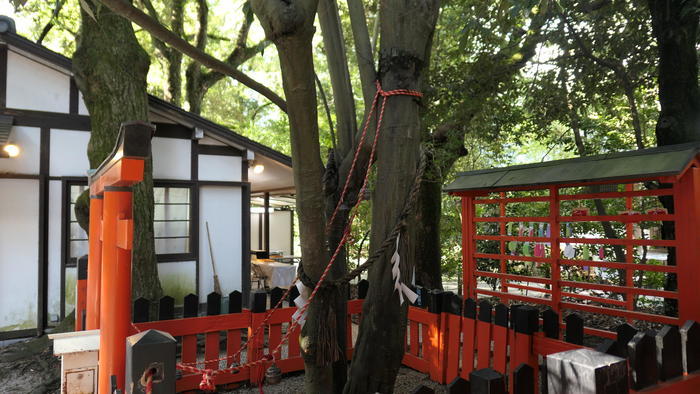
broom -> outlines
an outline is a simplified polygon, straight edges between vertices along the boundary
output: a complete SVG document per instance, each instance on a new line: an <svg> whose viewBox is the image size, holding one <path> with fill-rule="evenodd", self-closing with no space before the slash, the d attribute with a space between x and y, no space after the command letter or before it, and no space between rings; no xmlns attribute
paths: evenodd
<svg viewBox="0 0 700 394"><path fill-rule="evenodd" d="M206 221L206 226L208 241L209 248L211 261L213 272L214 284L214 288L215 292L221 295L222 293L220 284L218 276L216 271L214 258L212 244L210 234L208 221Z"/></svg>

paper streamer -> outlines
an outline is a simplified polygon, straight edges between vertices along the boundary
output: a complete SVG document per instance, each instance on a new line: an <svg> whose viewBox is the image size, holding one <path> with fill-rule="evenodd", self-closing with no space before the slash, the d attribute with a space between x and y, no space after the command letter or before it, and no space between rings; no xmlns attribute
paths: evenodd
<svg viewBox="0 0 700 394"><path fill-rule="evenodd" d="M394 280L394 286L395 290L398 290L400 302L400 304L404 304L404 295L408 298L411 304L414 304L418 296L416 293L411 290L408 286L401 282L400 261L399 249L400 235L396 239L396 249L391 259L392 269L392 276Z"/></svg>
<svg viewBox="0 0 700 394"><path fill-rule="evenodd" d="M308 313L308 309L301 315L301 309L308 303L308 299L311 293L312 289L306 286L300 281L296 282L296 286L299 292L299 296L293 300L294 303L298 309L294 313L292 316L293 320L298 320L299 327L303 327Z"/></svg>

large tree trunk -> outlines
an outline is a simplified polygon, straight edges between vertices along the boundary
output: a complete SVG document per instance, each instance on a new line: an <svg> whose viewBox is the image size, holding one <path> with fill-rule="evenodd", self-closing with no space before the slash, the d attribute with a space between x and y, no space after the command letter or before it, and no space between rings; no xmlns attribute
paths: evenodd
<svg viewBox="0 0 700 394"><path fill-rule="evenodd" d="M389 251L369 269L370 288L363 309L363 316L347 383L344 393L392 393L403 354L408 301L401 305L394 289L389 259L393 251ZM373 196L371 245L374 250L382 244L395 225L413 182L419 159L420 134L419 101L414 97L396 96L388 99L383 121L377 157L376 187ZM439 2L430 0L386 0L381 2L381 30L380 79L384 90L401 89L420 90L428 64L432 39L439 9ZM409 282L409 264L403 263L403 282ZM400 254L405 257L409 247L404 239L399 248Z"/></svg>
<svg viewBox="0 0 700 394"><path fill-rule="evenodd" d="M87 152L91 168L97 168L113 149L121 122L135 120L148 120L148 104L146 90L146 77L149 65L148 55L138 44L131 23L105 7L91 7L95 19L84 10L81 11L81 30L73 60L73 68L77 85L82 93L91 117L92 130ZM132 280L132 297L143 297L154 300L163 295L158 276L154 243L153 218L153 195L152 164L150 158L147 163L143 182L133 187L134 232Z"/></svg>
<svg viewBox="0 0 700 394"><path fill-rule="evenodd" d="M698 66L696 46L697 42L699 17L697 11L691 8L697 6L696 2L677 0L648 0L652 18L652 29L657 42L659 52L658 79L661 110L656 127L657 145L662 146L700 140L700 90L698 86ZM675 222L662 222L662 239L675 239ZM665 313L669 315L677 315L677 299L665 299ZM669 273L666 277L665 290L673 291L677 289L677 276ZM673 197L669 196L660 198L661 203L668 209L669 213L674 213ZM675 249L669 248L667 265L676 265L676 256Z"/></svg>
<svg viewBox="0 0 700 394"><path fill-rule="evenodd" d="M272 1L254 0L251 4L266 33L267 38L275 43L279 56L289 118L294 178L296 188L304 271L313 281L318 281L328 261L328 253L325 230L325 207L322 180L324 171L320 157L317 116L315 80L312 52L313 25L317 4L316 0L286 1ZM335 309L342 298L340 288L322 291L309 307L306 322L302 330L300 342L305 363L305 392L310 393L326 393L334 390L335 381L333 365L345 358L338 344L344 341L344 337L340 337L338 327L344 323L345 313ZM338 260L328 279L334 279L343 262Z"/></svg>

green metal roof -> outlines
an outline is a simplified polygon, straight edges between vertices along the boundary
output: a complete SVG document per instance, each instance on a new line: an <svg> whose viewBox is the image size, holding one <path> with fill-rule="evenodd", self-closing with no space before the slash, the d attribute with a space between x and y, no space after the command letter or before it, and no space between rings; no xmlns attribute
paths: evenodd
<svg viewBox="0 0 700 394"><path fill-rule="evenodd" d="M700 143L692 143L675 145L639 150L538 163L458 173L454 181L443 189L448 192L485 189L588 182L647 177L657 177L679 174L695 156L700 153Z"/></svg>

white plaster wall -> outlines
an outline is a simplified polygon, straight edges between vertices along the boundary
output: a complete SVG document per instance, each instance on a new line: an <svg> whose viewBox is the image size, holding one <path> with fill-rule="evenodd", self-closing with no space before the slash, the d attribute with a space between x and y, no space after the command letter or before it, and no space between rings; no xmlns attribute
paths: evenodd
<svg viewBox="0 0 700 394"><path fill-rule="evenodd" d="M282 251L286 255L292 255L291 226L291 211L276 211L270 214L270 251Z"/></svg>
<svg viewBox="0 0 700 394"><path fill-rule="evenodd" d="M47 291L48 303L47 307L49 321L56 321L60 314L60 296L61 254L61 208L62 204L61 181L49 181L49 208L48 212L49 226L48 249L48 293Z"/></svg>
<svg viewBox="0 0 700 394"><path fill-rule="evenodd" d="M12 108L64 113L69 113L70 80L69 76L33 60L27 58L9 49L8 54L7 85L7 107Z"/></svg>
<svg viewBox="0 0 700 394"><path fill-rule="evenodd" d="M255 250L262 249L260 243L260 236L259 238L261 225L260 218L261 214L255 213L250 214L251 225L250 229L251 249Z"/></svg>
<svg viewBox="0 0 700 394"><path fill-rule="evenodd" d="M200 224L199 248L200 274L199 280L200 290L200 302L205 302L207 294L214 290L212 265L210 257L206 231L206 224L208 220L210 229L216 269L224 296L234 290L241 290L242 221L241 214L242 190L237 187L203 186L200 190Z"/></svg>
<svg viewBox="0 0 700 394"><path fill-rule="evenodd" d="M200 180L225 181L241 181L241 157L237 156L203 155L199 155L198 174Z"/></svg>
<svg viewBox="0 0 700 394"><path fill-rule="evenodd" d="M89 164L87 154L87 147L90 136L90 132L68 130L52 129L50 140L50 176L85 176L89 168Z"/></svg>
<svg viewBox="0 0 700 394"><path fill-rule="evenodd" d="M186 139L154 137L152 141L153 171L154 178L159 179L190 179L191 175L191 169L190 165L191 159L191 141Z"/></svg>
<svg viewBox="0 0 700 394"><path fill-rule="evenodd" d="M186 261L184 262L178 262L158 263L158 269L159 277L163 290L163 294L175 298L175 305L183 305L184 297L191 293L196 294L196 261Z"/></svg>
<svg viewBox="0 0 700 394"><path fill-rule="evenodd" d="M13 142L19 146L21 150L20 155L14 158L0 158L0 173L4 172L22 174L32 174L36 175L39 173L40 151L40 129L32 127L13 126L12 135Z"/></svg>
<svg viewBox="0 0 700 394"><path fill-rule="evenodd" d="M0 179L0 331L36 328L37 300L38 248L39 184L37 180Z"/></svg>
<svg viewBox="0 0 700 394"><path fill-rule="evenodd" d="M81 92L79 92L78 107L78 114L81 115L89 115L88 109L87 108L85 104L83 96Z"/></svg>

